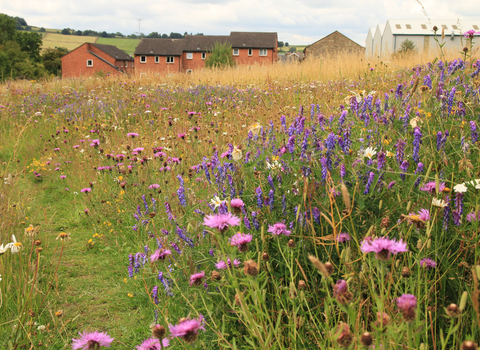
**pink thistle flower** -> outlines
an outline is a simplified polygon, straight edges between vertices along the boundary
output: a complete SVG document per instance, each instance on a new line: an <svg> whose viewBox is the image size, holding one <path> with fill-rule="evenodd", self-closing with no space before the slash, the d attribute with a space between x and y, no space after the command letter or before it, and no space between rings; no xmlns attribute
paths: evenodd
<svg viewBox="0 0 480 350"><path fill-rule="evenodd" d="M164 260L167 256L167 255L171 255L171 250L159 249L157 249L150 257L150 261L152 262L160 260Z"/></svg>
<svg viewBox="0 0 480 350"><path fill-rule="evenodd" d="M427 183L419 189L422 191L425 191L431 193L431 194L435 194L436 192L436 185L435 181L433 181ZM445 183L439 183L439 192L441 192L446 188Z"/></svg>
<svg viewBox="0 0 480 350"><path fill-rule="evenodd" d="M205 276L205 272L203 271L199 272L201 273L197 273L190 276L190 281L189 285L192 286L192 285L197 286L202 284L202 280Z"/></svg>
<svg viewBox="0 0 480 350"><path fill-rule="evenodd" d="M186 135L186 133L181 133L177 134L178 138L184 139Z"/></svg>
<svg viewBox="0 0 480 350"><path fill-rule="evenodd" d="M396 299L397 306L398 308L402 313L402 315L405 321L409 322L414 320L415 318L415 311L417 304L417 299L414 295L408 294L403 294L402 296Z"/></svg>
<svg viewBox="0 0 480 350"><path fill-rule="evenodd" d="M240 219L230 213L214 215L209 215L204 218L204 220L203 224L211 228L215 228L222 232L226 231L230 226L239 226L240 222Z"/></svg>
<svg viewBox="0 0 480 350"><path fill-rule="evenodd" d="M61 175L60 177L61 179L65 179L66 177L66 175Z"/></svg>
<svg viewBox="0 0 480 350"><path fill-rule="evenodd" d="M110 338L107 333L99 332L94 332L90 333L84 332L83 334L79 333L80 337L79 339L72 339L72 350L79 349L87 350L90 349L95 349L100 346L109 347L115 338Z"/></svg>
<svg viewBox="0 0 480 350"><path fill-rule="evenodd" d="M248 243L252 241L252 235L248 234L238 233L236 234L230 238L230 244L234 246L237 246L239 251L242 252L246 252L248 249Z"/></svg>
<svg viewBox="0 0 480 350"><path fill-rule="evenodd" d="M232 199L230 204L232 208L240 208L244 207L244 203L243 200L235 198L236 199Z"/></svg>
<svg viewBox="0 0 480 350"><path fill-rule="evenodd" d="M427 269L436 268L437 263L433 260L429 258L424 258L420 260L420 266Z"/></svg>
<svg viewBox="0 0 480 350"><path fill-rule="evenodd" d="M342 243L346 243L344 242L350 241L351 238L350 237L348 233L340 233L337 237L337 242Z"/></svg>
<svg viewBox="0 0 480 350"><path fill-rule="evenodd" d="M201 329L205 332L205 329L202 324L203 318L202 314L198 319L185 319L181 321L178 325L169 325L169 330L173 338L174 337L178 337L183 338L184 342L190 343L194 342L198 336L198 330Z"/></svg>
<svg viewBox="0 0 480 350"><path fill-rule="evenodd" d="M468 222L477 221L480 219L480 212L474 213L476 212L472 212L468 214L467 213L466 219Z"/></svg>
<svg viewBox="0 0 480 350"><path fill-rule="evenodd" d="M153 184L148 187L150 189L156 189L160 187L160 185L158 184Z"/></svg>
<svg viewBox="0 0 480 350"><path fill-rule="evenodd" d="M167 347L171 344L170 343L168 338L165 338L162 340L162 344L160 344L159 340L155 338L150 338L143 341L141 345L136 346L136 350L160 350L163 348Z"/></svg>
<svg viewBox="0 0 480 350"><path fill-rule="evenodd" d="M100 145L100 140L98 139L94 139L93 141L92 139L90 146L92 147L96 147Z"/></svg>
<svg viewBox="0 0 480 350"><path fill-rule="evenodd" d="M241 261L237 259L233 260L233 263L229 257L227 260L227 262L223 261L220 261L216 264L215 265L217 269L221 270L229 268L233 267L231 266L238 267L241 263Z"/></svg>
<svg viewBox="0 0 480 350"><path fill-rule="evenodd" d="M92 189L90 188L84 188L80 191L83 193L88 193L92 191Z"/></svg>
<svg viewBox="0 0 480 350"><path fill-rule="evenodd" d="M140 153L145 149L143 147L139 147L132 150L134 152Z"/></svg>
<svg viewBox="0 0 480 350"><path fill-rule="evenodd" d="M283 234L287 236L288 236L292 233L290 232L292 231L286 230L286 225L283 223L280 222L276 223L272 226L269 225L268 233L269 232L273 234L271 235L277 235Z"/></svg>
<svg viewBox="0 0 480 350"><path fill-rule="evenodd" d="M127 137L130 137L134 138L139 136L139 134L137 133L127 133Z"/></svg>
<svg viewBox="0 0 480 350"><path fill-rule="evenodd" d="M390 257L390 253L395 255L402 252L407 252L408 250L406 247L406 242L404 243L401 239L398 243L395 239L390 240L389 238L380 237L373 240L369 239L369 240L365 239L362 243L360 248L363 253L376 252L376 258L380 260L388 260Z"/></svg>
<svg viewBox="0 0 480 350"><path fill-rule="evenodd" d="M340 304L344 305L349 303L352 299L353 298L353 294L352 293L348 291L348 287L346 281L344 280L338 280L334 286L333 287L334 292L334 296Z"/></svg>

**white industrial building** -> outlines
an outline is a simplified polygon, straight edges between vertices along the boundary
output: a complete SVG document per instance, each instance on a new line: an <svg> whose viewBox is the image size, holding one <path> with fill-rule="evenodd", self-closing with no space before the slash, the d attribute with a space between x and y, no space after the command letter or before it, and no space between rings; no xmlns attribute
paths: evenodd
<svg viewBox="0 0 480 350"><path fill-rule="evenodd" d="M459 52L465 47L469 47L470 43L463 36L464 33L470 30L480 31L480 20L394 20L388 20L386 25L379 24L376 29L372 41L371 27L367 36L366 49L367 57L386 57L399 50L403 42L408 39L413 42L418 53L423 54L437 54L439 49L435 37L440 43L444 42L443 50L447 52ZM475 49L479 47L480 37L475 37L474 42ZM432 30L435 25L438 29L436 33ZM442 42L442 30L445 36ZM372 42L370 47L369 42Z"/></svg>

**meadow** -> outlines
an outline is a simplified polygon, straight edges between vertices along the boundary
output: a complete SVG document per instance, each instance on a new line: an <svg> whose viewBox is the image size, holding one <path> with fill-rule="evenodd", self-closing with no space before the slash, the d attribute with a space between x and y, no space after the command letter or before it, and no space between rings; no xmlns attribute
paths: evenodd
<svg viewBox="0 0 480 350"><path fill-rule="evenodd" d="M0 349L162 349L476 349L480 334L479 287L480 270L479 253L480 188L478 131L479 115L480 60L467 56L424 57L417 55L382 61L353 57L311 59L301 63L246 67L142 78L116 75L80 80L13 81L0 86L0 175Z"/></svg>

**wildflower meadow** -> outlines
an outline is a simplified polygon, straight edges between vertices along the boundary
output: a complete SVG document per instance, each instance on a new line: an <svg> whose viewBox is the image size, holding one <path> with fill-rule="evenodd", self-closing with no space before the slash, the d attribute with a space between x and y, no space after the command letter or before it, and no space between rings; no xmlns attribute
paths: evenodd
<svg viewBox="0 0 480 350"><path fill-rule="evenodd" d="M479 154L480 110L480 60L460 53L452 57L396 59L392 61L313 60L276 66L213 70L187 76L145 77L111 76L81 80L15 81L0 86L0 172L0 349L8 349L346 349L476 349L480 338L479 282L480 276L480 181Z"/></svg>

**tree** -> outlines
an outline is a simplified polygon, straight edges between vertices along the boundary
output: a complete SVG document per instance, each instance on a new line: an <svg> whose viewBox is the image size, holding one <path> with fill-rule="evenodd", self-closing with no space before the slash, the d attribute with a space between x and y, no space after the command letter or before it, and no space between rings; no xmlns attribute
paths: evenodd
<svg viewBox="0 0 480 350"><path fill-rule="evenodd" d="M122 33L118 32L116 32L115 35L119 37L124 37L124 35Z"/></svg>
<svg viewBox="0 0 480 350"><path fill-rule="evenodd" d="M285 42L285 46L288 47L289 47L289 43L287 42Z"/></svg>
<svg viewBox="0 0 480 350"><path fill-rule="evenodd" d="M280 48L284 46L284 42L282 41L278 41L278 47Z"/></svg>
<svg viewBox="0 0 480 350"><path fill-rule="evenodd" d="M162 35L157 32L152 32L146 37L151 38L160 38L161 36Z"/></svg>
<svg viewBox="0 0 480 350"><path fill-rule="evenodd" d="M83 36L81 35L83 34L81 30L77 30L75 33L75 35L79 36Z"/></svg>
<svg viewBox="0 0 480 350"><path fill-rule="evenodd" d="M17 78L36 79L45 76L46 72L44 66L40 63L32 62L28 56L28 53L22 51L19 44L14 41L9 41L4 45L0 45L0 80L5 80L9 78Z"/></svg>
<svg viewBox="0 0 480 350"><path fill-rule="evenodd" d="M4 45L9 41L13 41L16 33L16 23L15 19L14 19L9 16L4 14L0 14L0 45Z"/></svg>
<svg viewBox="0 0 480 350"><path fill-rule="evenodd" d="M108 35L106 31L104 31L99 35L104 38L108 37Z"/></svg>
<svg viewBox="0 0 480 350"><path fill-rule="evenodd" d="M26 21L24 20L26 19L21 18L16 16L16 17L13 18L17 21L15 22L19 23L22 26L26 26L28 25Z"/></svg>
<svg viewBox="0 0 480 350"><path fill-rule="evenodd" d="M231 44L230 46L225 43L222 44L217 42L214 46L213 50L208 54L205 62L205 66L209 68L222 68L231 67L235 66L235 62L233 56Z"/></svg>
<svg viewBox="0 0 480 350"><path fill-rule="evenodd" d="M404 56L405 55L411 54L417 52L414 42L408 39L406 39L401 43L400 48L396 53L398 55Z"/></svg>
<svg viewBox="0 0 480 350"><path fill-rule="evenodd" d="M168 35L167 34L163 34L162 37L163 38L168 38Z"/></svg>
<svg viewBox="0 0 480 350"><path fill-rule="evenodd" d="M71 34L70 29L66 28L64 28L61 32L61 34L65 35L69 35Z"/></svg>
<svg viewBox="0 0 480 350"><path fill-rule="evenodd" d="M177 38L180 39L184 37L183 35L179 33L175 33L171 32L169 37L173 39Z"/></svg>
<svg viewBox="0 0 480 350"><path fill-rule="evenodd" d="M40 54L41 48L43 41L41 35L35 32L17 32L15 37L15 41L19 44L21 51L26 52L31 59L36 62L40 62Z"/></svg>
<svg viewBox="0 0 480 350"><path fill-rule="evenodd" d="M42 26L39 30L39 32L46 32L45 28L43 27Z"/></svg>
<svg viewBox="0 0 480 350"><path fill-rule="evenodd" d="M59 47L61 48L47 48L42 51L41 57L45 68L49 74L57 75L61 75L61 65L62 67L61 57L68 53L68 49Z"/></svg>
<svg viewBox="0 0 480 350"><path fill-rule="evenodd" d="M296 52L296 47L290 47L289 50L289 52Z"/></svg>

